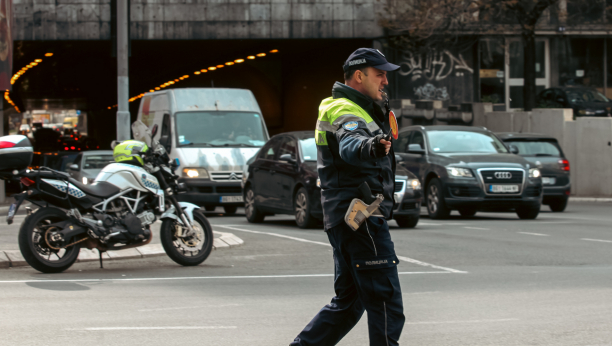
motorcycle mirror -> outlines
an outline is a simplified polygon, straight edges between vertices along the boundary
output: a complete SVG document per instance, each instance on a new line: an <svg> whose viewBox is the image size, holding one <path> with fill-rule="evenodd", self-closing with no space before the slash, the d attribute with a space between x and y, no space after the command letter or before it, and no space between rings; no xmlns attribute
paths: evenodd
<svg viewBox="0 0 612 346"><path fill-rule="evenodd" d="M151 136L152 138L155 137L156 134L158 130L158 126L159 125L155 124L152 129L151 132Z"/></svg>
<svg viewBox="0 0 612 346"><path fill-rule="evenodd" d="M112 150L113 149L114 149L118 143L116 140L113 140L110 145Z"/></svg>

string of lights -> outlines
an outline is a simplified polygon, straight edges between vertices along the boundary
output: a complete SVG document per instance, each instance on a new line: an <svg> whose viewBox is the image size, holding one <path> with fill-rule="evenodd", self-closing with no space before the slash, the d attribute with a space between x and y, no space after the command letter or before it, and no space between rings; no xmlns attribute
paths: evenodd
<svg viewBox="0 0 612 346"><path fill-rule="evenodd" d="M29 70L37 66L44 61L43 60L43 59L38 58L40 59L36 59L22 68L12 76L11 80L11 84L15 84L15 82ZM20 110L18 108L11 99L9 95L11 93L7 90L6 89L4 96L8 103L13 106L18 113L20 113ZM53 56L53 53L47 53L46 52L45 57L49 57Z"/></svg>
<svg viewBox="0 0 612 346"><path fill-rule="evenodd" d="M234 59L236 60L226 62L225 64L221 64L212 66L193 72L193 75L200 75L220 69L229 66L245 62L245 59ZM180 77L173 80L171 80L149 90L148 92L154 92L165 88L180 82L190 77L190 75L184 75ZM257 57L264 57L268 54L264 53L260 53L255 55L250 55L245 58L248 60L253 60ZM142 93L138 95L130 98L128 102L132 102L141 98L144 97L145 93ZM276 49L268 51L273 54L280 52ZM111 107L108 107L108 109L115 108L119 105L115 105Z"/></svg>

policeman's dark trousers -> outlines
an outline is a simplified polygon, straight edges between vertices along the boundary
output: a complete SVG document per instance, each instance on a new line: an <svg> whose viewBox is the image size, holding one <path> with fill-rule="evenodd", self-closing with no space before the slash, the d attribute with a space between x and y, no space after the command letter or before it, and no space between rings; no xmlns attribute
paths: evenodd
<svg viewBox="0 0 612 346"><path fill-rule="evenodd" d="M345 223L327 230L328 237L332 246L335 265L335 278L334 285L336 296L332 298L331 302L322 308L319 312L290 345L313 345L320 346L335 345L357 324L364 311L367 311L370 345L383 346L397 345L405 320L400 285L396 266L398 262L387 224L383 218L370 217L358 231L352 231Z"/></svg>

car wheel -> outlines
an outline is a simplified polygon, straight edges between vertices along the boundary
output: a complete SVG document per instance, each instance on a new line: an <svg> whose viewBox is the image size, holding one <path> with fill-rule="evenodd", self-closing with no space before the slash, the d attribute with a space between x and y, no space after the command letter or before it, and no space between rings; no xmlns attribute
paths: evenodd
<svg viewBox="0 0 612 346"><path fill-rule="evenodd" d="M516 209L516 212L520 219L536 219L539 213L540 209L539 207L537 208L532 208L520 207Z"/></svg>
<svg viewBox="0 0 612 346"><path fill-rule="evenodd" d="M260 223L264 221L265 216L262 212L258 210L254 203L255 197L254 193L251 187L247 187L244 198L245 202L245 213L247 220L251 223Z"/></svg>
<svg viewBox="0 0 612 346"><path fill-rule="evenodd" d="M417 215L415 216L398 216L394 217L395 220L400 228L413 228L417 225L419 220L419 216Z"/></svg>
<svg viewBox="0 0 612 346"><path fill-rule="evenodd" d="M206 206L204 207L207 212L214 212L216 208L216 206Z"/></svg>
<svg viewBox="0 0 612 346"><path fill-rule="evenodd" d="M231 215L235 214L238 207L236 206L224 206L224 211L226 215Z"/></svg>
<svg viewBox="0 0 612 346"><path fill-rule="evenodd" d="M442 184L440 180L434 177L429 183L426 191L426 197L427 207L428 213L431 219L446 219L450 214L450 209L447 208L444 201L444 197L442 189Z"/></svg>
<svg viewBox="0 0 612 346"><path fill-rule="evenodd" d="M294 204L295 218L297 226L304 229L313 227L316 223L315 219L310 213L310 205L309 201L308 192L303 186L295 193Z"/></svg>
<svg viewBox="0 0 612 346"><path fill-rule="evenodd" d="M461 216L466 217L470 217L474 216L477 212L477 210L475 209L460 209L458 210Z"/></svg>
<svg viewBox="0 0 612 346"><path fill-rule="evenodd" d="M560 199L555 199L550 202L549 206L552 212L563 212L566 208L568 202L568 198L558 198Z"/></svg>

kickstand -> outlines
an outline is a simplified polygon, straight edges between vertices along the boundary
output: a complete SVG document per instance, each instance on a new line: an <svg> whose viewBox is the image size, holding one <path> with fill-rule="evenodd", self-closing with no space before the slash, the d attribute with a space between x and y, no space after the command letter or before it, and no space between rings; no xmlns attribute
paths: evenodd
<svg viewBox="0 0 612 346"><path fill-rule="evenodd" d="M103 253L102 251L98 249L99 253L99 257L100 269L104 269L103 266L103 259L102 255Z"/></svg>

